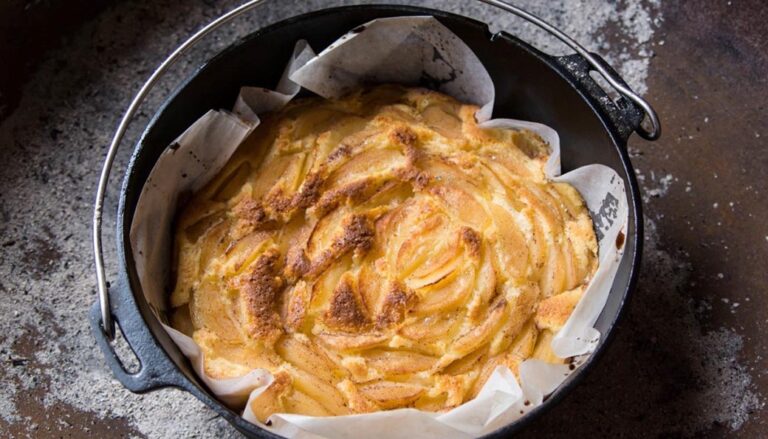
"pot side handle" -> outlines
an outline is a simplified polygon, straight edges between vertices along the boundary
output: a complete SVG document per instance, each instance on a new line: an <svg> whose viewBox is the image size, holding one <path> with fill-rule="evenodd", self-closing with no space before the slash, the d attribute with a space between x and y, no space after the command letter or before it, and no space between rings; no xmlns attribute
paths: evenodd
<svg viewBox="0 0 768 439"><path fill-rule="evenodd" d="M574 80L585 90L596 106L610 121L625 144L631 134L635 132L646 138L642 124L646 114L642 108L619 92L617 100L612 99L605 90L589 73L597 72L584 57L578 54L572 54L552 58L569 72ZM617 81L625 87L630 88L623 79L602 57L594 53L590 53L597 62Z"/></svg>
<svg viewBox="0 0 768 439"><path fill-rule="evenodd" d="M109 289L121 291L112 291L112 312L118 328L139 363L139 371L131 372L127 371L108 335L104 331L100 304L97 300L91 308L89 317L91 329L99 347L103 353L106 362L116 379L125 387L134 393L141 393L169 386L180 386L177 369L167 356L158 342L152 334L141 315L124 280Z"/></svg>

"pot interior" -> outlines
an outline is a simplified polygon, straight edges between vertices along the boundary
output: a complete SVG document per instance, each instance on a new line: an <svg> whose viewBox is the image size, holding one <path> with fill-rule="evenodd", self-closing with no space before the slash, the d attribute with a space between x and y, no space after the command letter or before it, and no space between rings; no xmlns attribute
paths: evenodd
<svg viewBox="0 0 768 439"><path fill-rule="evenodd" d="M162 329L146 303L136 276L128 234L139 194L154 164L164 149L191 124L209 109L231 109L241 85L275 87L297 39L306 39L317 53L349 30L374 18L408 15L433 15L460 37L476 54L490 73L496 88L494 118L504 117L541 122L554 128L560 134L563 172L588 164L599 163L613 168L624 180L627 192L630 217L624 258L618 271L609 299L595 327L603 334L597 352L601 350L636 277L635 266L639 256L637 186L623 144L603 115L590 104L593 100L578 90L571 76L552 58L539 52L514 37L504 34L492 36L484 24L462 17L438 11L400 6L365 6L331 9L290 19L260 30L241 40L215 57L176 90L154 117L134 151L125 179L118 215L118 244L124 269L143 318L188 382L187 389L215 409L242 431L251 435L261 435L265 433L216 401L199 380L185 358ZM535 413L559 398L590 365L586 364L570 377ZM518 429L535 416L529 415L504 430L505 435Z"/></svg>

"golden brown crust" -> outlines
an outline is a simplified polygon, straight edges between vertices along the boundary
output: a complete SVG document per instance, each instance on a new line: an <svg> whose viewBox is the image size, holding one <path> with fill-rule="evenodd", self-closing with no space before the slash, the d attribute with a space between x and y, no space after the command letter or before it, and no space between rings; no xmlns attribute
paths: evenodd
<svg viewBox="0 0 768 439"><path fill-rule="evenodd" d="M474 257L478 257L480 253L481 239L480 235L470 227L462 227L461 231L461 235L464 242L468 249L470 255Z"/></svg>
<svg viewBox="0 0 768 439"><path fill-rule="evenodd" d="M259 256L254 265L250 274L239 280L241 294L245 301L246 311L250 321L249 331L252 336L262 338L281 330L282 325L276 309L277 301L284 284L283 280L279 275L281 271L278 266L279 260L279 253L273 249Z"/></svg>
<svg viewBox="0 0 768 439"><path fill-rule="evenodd" d="M435 411L448 410L474 397L498 364L517 372L520 362L532 357L558 362L548 344L568 318L597 266L597 246L589 215L578 193L566 184L548 182L543 172L548 146L530 131L480 129L473 117L477 108L428 90L383 86L354 93L340 100L298 99L276 114L268 115L212 183L195 195L179 219L176 236L177 280L170 302L176 308L171 323L192 335L205 354L205 372L218 379L239 376L258 366L270 370L276 379L250 408L262 422L275 412L325 416L409 407Z"/></svg>
<svg viewBox="0 0 768 439"><path fill-rule="evenodd" d="M581 286L551 297L542 301L539 305L535 319L537 327L541 329L547 329L557 331L562 328L583 294L584 288Z"/></svg>
<svg viewBox="0 0 768 439"><path fill-rule="evenodd" d="M361 215L352 215L343 222L341 235L334 239L330 247L324 250L316 259L309 262L309 267L304 276L310 278L314 278L323 272L335 261L348 252L353 251L358 255L362 254L370 249L373 238L373 231L370 220L366 217Z"/></svg>
<svg viewBox="0 0 768 439"><path fill-rule="evenodd" d="M405 317L407 312L413 307L418 300L418 296L413 292L399 282L394 282L391 289L385 296L379 313L376 319L376 325L378 329L383 329L396 324L402 322Z"/></svg>
<svg viewBox="0 0 768 439"><path fill-rule="evenodd" d="M334 291L328 308L325 314L325 320L328 326L345 331L353 332L363 330L370 324L370 320L364 310L361 299L349 274L345 273L340 280Z"/></svg>

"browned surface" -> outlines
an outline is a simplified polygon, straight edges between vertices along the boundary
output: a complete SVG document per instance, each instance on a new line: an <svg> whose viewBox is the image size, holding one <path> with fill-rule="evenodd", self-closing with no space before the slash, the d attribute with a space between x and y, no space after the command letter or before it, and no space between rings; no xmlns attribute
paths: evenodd
<svg viewBox="0 0 768 439"><path fill-rule="evenodd" d="M728 389L742 390L735 381L747 373L753 381L748 393L768 396L768 347L764 338L768 327L768 202L767 114L768 40L768 10L761 0L724 2L666 2L661 6L664 19L654 37L656 56L651 62L648 95L663 118L665 133L661 140L652 144L633 137L634 162L645 177L645 189L657 189L659 177L670 173L674 179L666 196L648 199L645 212L652 223L641 283L610 349L585 382L522 437L718 437L757 438L768 436L768 416L765 409L752 410L739 430L732 432L723 400L736 405L740 398ZM36 88L39 99L55 98L59 106L29 118L47 141L28 144L25 131L14 132L16 143L4 144L0 156L4 167L13 155L24 157L24 172L2 171L0 194L8 194L31 180L73 205L77 216L41 218L29 215L27 205L12 205L0 198L0 262L15 264L14 276L40 280L40 291L0 278L0 294L39 294L43 302L47 290L63 286L48 280L54 266L68 271L65 289L77 285L72 294L86 295L91 284L87 227L74 227L88 218L99 155L83 155L91 161L72 159L70 169L46 169L44 160L78 154L89 145L102 144L114 125L114 107L122 107L147 70L135 71L131 82L92 90L93 79L131 66L114 61L128 45L117 45L113 54L98 48L83 48L88 56L103 56L104 71L74 74L66 80L53 76L51 88ZM63 335L30 327L1 354L0 387L9 385L11 372L20 368L35 379L30 388L11 395L23 422L7 424L0 420L0 431L11 437L111 437L139 435L133 419L82 411L67 404L43 404L56 363L38 362L42 341ZM65 103L85 93L94 106L73 119L65 111ZM148 27L174 26L155 18L149 6L132 15ZM74 353L63 342L59 361L75 361L82 356L97 358L96 350ZM708 336L723 331L743 337L743 347L717 343L724 338ZM118 406L133 397L114 383L108 401ZM22 234L17 224L46 222L50 233L37 226ZM15 68L3 71L16 87L24 70ZM160 53L141 54L151 66L159 61ZM80 189L81 193L52 190L49 179L59 187ZM41 313L41 327L50 328L51 316ZM142 398L164 398L168 393L152 393ZM83 320L81 339L89 337ZM58 70L72 71L64 61ZM126 32L127 25L119 25L115 31ZM180 35L188 35L191 29L179 29ZM70 136L66 129L82 131ZM221 434L232 432L222 425ZM105 368L103 363L87 367Z"/></svg>

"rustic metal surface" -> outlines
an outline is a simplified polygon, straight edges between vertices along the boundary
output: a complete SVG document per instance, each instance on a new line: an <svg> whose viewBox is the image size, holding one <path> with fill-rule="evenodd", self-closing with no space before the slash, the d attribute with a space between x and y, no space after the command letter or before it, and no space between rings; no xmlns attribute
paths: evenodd
<svg viewBox="0 0 768 439"><path fill-rule="evenodd" d="M763 403L768 392L768 240L768 151L765 140L768 136L768 36L764 31L768 13L761 0L724 2L667 2L647 9L660 18L648 46L655 54L649 65L646 94L664 121L664 138L652 144L633 137L630 146L646 196L648 239L641 284L609 350L583 384L535 425L524 437L724 437L751 438L768 436L768 418ZM27 82L19 101L0 86L0 107L6 104L6 120L0 120L0 271L0 327L7 328L0 335L0 430L12 437L187 437L194 434L232 436L233 430L190 397L169 389L141 396L131 395L111 379L87 330L85 304L94 300L88 221L100 159L121 110L152 67L187 34L235 3L196 4L186 8L172 2L128 2L109 7L62 39L30 32L33 47L55 46L30 68L4 63L5 88ZM224 37L193 57L189 68L227 42ZM637 44L607 31L606 47ZM75 0L70 15L80 7L91 15L95 10ZM272 19L286 12L273 7L265 13Z"/></svg>

